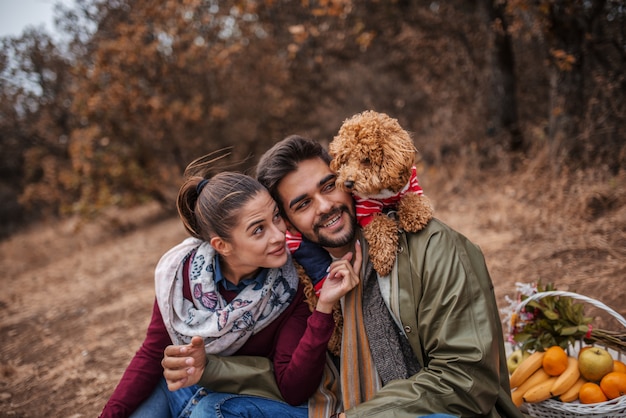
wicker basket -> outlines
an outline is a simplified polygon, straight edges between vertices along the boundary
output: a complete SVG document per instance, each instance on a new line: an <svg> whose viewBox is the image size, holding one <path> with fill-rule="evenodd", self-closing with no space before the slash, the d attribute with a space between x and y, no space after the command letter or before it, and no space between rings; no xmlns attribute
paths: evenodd
<svg viewBox="0 0 626 418"><path fill-rule="evenodd" d="M591 404L582 404L577 401L575 402L566 403L550 399L542 402L530 404L528 403L523 404L531 417L536 418L586 417L601 418L622 418L626 417L626 394L620 397L606 402ZM620 324L626 328L626 319L612 309L600 302L590 298L575 293L562 291L547 291L537 293L524 300L517 306L516 311L519 312L529 302L549 296L567 296L588 303L605 311L615 318ZM607 349L615 359L621 359L625 354L608 348ZM582 342L579 347L568 347L569 355L577 356L578 352L582 346Z"/></svg>

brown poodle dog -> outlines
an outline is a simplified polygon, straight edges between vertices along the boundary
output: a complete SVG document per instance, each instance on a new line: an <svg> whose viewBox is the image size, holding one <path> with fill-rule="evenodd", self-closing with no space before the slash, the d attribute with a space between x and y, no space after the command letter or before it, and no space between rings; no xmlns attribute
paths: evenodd
<svg viewBox="0 0 626 418"><path fill-rule="evenodd" d="M417 151L408 132L401 128L397 120L385 114L372 111L365 111L346 120L329 146L329 151L332 157L331 169L337 173L337 186L352 193L356 201L357 217L369 246L369 255L376 271L383 276L390 274L395 261L398 244L398 228L411 232L416 232L422 229L434 215L429 201L424 195L417 181L415 162Z"/></svg>

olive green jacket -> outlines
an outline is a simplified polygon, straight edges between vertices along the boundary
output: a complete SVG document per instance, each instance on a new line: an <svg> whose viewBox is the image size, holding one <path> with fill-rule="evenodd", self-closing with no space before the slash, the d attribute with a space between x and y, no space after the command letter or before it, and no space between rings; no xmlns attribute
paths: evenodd
<svg viewBox="0 0 626 418"><path fill-rule="evenodd" d="M408 379L391 381L380 390L374 398L346 412L347 417L415 417L442 411L464 417L524 417L511 401L502 330L492 284L481 250L460 234L434 218L421 232L411 234L400 233L400 246L396 265L391 275L390 292L388 300L390 309L406 334L416 356L423 368ZM252 394L277 398L278 390L259 374L254 375L264 360L270 365L260 368L270 371L272 366L267 359L257 358L254 368L244 364L236 366L239 380L246 374L246 367L250 368L246 386L257 388ZM217 385L211 381L227 372L237 360L233 359L217 358L209 361L202 384L214 390L230 392L232 386ZM267 387L267 393L260 394L256 379L262 379L258 384Z"/></svg>
<svg viewBox="0 0 626 418"><path fill-rule="evenodd" d="M397 262L391 275L389 307L405 333L422 368L418 373L408 379L389 382L370 400L346 412L347 417L414 417L442 411L442 406L446 413L466 417L523 417L511 400L502 329L492 283L481 250L466 238L436 219L432 219L424 229L414 234L400 233Z"/></svg>

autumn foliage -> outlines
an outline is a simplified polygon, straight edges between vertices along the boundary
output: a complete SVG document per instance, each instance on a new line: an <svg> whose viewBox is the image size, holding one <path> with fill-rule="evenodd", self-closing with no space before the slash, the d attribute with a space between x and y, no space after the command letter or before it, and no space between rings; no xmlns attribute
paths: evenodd
<svg viewBox="0 0 626 418"><path fill-rule="evenodd" d="M0 59L0 139L2 218L8 220L2 233L10 232L17 225L43 216L92 215L110 205L130 206L153 199L172 207L184 166L199 155L233 145L232 162L244 161L237 168L250 169L264 149L288 134L301 133L323 141L330 140L344 119L367 108L392 114L413 134L425 166L441 171L446 162L465 167L465 175L480 175L481 170L513 170L539 155L546 155L544 165L558 168L598 167L615 176L626 161L625 135L626 117L626 11L619 1L534 1L521 0L425 2L340 0L299 1L131 0L78 0L74 8L58 9L58 26L65 36L58 39L31 29L18 38L3 38Z"/></svg>

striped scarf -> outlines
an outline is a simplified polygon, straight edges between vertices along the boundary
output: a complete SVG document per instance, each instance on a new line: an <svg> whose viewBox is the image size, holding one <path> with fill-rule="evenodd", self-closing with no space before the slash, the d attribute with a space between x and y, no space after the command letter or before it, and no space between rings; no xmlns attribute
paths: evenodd
<svg viewBox="0 0 626 418"><path fill-rule="evenodd" d="M411 177L403 189L395 194L386 196L381 195L365 197L354 195L356 210L357 221L361 227L367 226L373 219L375 214L383 211L383 209L391 208L395 207L402 197L408 193L412 193L422 195L423 191L418 182L416 166L413 166L411 170Z"/></svg>
<svg viewBox="0 0 626 418"><path fill-rule="evenodd" d="M316 394L309 401L309 417L318 418L326 418L334 413L348 410L370 399L389 381L397 379L405 379L419 371L421 367L406 337L394 322L380 292L377 274L366 256L362 268L363 279L359 285L345 296L342 301L343 315L343 328L340 363L341 373L337 371L332 360L328 356L322 383ZM367 248L363 248L364 254L367 254ZM368 303L364 307L364 299Z"/></svg>
<svg viewBox="0 0 626 418"><path fill-rule="evenodd" d="M374 364L363 317L363 296L364 282L362 282L345 297L343 306L344 318L344 327L342 343L341 364L341 381L343 409L348 410L353 407L372 398L382 386L381 382ZM370 268L365 270L364 278L371 270L371 263Z"/></svg>
<svg viewBox="0 0 626 418"><path fill-rule="evenodd" d="M340 361L341 375L337 370L331 358L327 358L322 384L316 393L309 401L309 417L316 418L325 418L335 413L347 410L372 398L381 387L382 383L375 368L363 320L363 287L362 282L342 298L342 307L344 320L343 328ZM370 262L364 265L369 264L368 272L372 271Z"/></svg>

